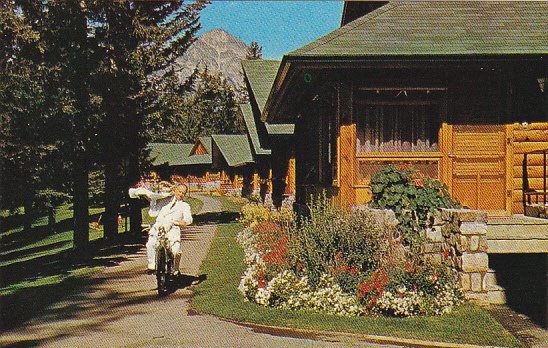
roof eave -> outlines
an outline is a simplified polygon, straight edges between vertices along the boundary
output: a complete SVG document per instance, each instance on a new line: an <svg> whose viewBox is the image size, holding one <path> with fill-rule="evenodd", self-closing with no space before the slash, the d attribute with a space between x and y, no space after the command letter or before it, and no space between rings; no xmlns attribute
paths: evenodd
<svg viewBox="0 0 548 348"><path fill-rule="evenodd" d="M494 53L490 54L480 53L429 54L418 54L414 53L393 55L377 55L379 54L363 55L284 55L268 98L261 116L261 121L268 122L274 120L273 116L279 111L279 104L278 100L284 89L287 87L286 78L298 63L311 63L315 62L328 63L353 63L366 60L370 63L385 62L389 61L396 62L400 61L411 62L422 62L427 60L440 62L459 61L489 61L520 60L529 59L534 60L543 59L548 56L548 52L532 52L528 53L518 52L510 53Z"/></svg>

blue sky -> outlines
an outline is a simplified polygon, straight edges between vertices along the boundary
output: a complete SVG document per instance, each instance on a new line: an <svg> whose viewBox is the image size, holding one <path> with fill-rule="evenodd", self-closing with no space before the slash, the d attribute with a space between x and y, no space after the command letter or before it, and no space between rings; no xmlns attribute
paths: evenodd
<svg viewBox="0 0 548 348"><path fill-rule="evenodd" d="M241 40L248 46L251 41L257 41L263 48L263 58L280 59L283 55L308 43L330 32L339 27L342 14L343 1L214 1L201 12L202 29L199 34L218 28L223 29Z"/></svg>

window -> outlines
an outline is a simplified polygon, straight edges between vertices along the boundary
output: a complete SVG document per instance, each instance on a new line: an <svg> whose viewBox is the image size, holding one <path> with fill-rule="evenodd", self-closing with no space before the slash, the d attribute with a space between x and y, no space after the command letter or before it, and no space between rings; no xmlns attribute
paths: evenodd
<svg viewBox="0 0 548 348"><path fill-rule="evenodd" d="M357 127L357 153L366 153L403 152L407 153L418 152L438 152L438 133L441 122L441 103L446 92L445 88L431 88L416 87L407 89L395 88L360 88L355 116Z"/></svg>

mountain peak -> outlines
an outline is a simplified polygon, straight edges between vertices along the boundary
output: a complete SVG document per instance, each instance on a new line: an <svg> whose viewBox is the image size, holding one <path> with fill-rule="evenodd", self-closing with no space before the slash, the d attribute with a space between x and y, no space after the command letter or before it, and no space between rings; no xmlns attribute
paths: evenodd
<svg viewBox="0 0 548 348"><path fill-rule="evenodd" d="M201 37L205 37L215 35L233 36L234 35L232 35L223 29L219 28L215 28L217 29L210 30L199 36L199 38Z"/></svg>
<svg viewBox="0 0 548 348"><path fill-rule="evenodd" d="M176 60L175 65L180 79L185 80L197 66L200 71L207 67L211 73L221 73L230 85L236 90L243 86L243 76L241 70L241 60L246 58L248 46L246 44L223 29L217 28L202 34L196 38L196 40L183 55Z"/></svg>

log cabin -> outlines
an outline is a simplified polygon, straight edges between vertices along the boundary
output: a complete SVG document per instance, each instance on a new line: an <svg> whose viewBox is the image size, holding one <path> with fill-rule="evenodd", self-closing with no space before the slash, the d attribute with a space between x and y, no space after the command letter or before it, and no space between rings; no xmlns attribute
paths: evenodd
<svg viewBox="0 0 548 348"><path fill-rule="evenodd" d="M270 124L261 120L261 115L278 70L281 61L259 59L261 60L242 60L242 66L246 85L249 97L249 103L241 106L242 113L245 121L247 131L254 154L258 177L255 181L261 183L260 195L263 199L267 191L271 192L274 205L279 207L284 197L293 195L295 191L295 167L293 134L294 128L293 123Z"/></svg>
<svg viewBox="0 0 548 348"><path fill-rule="evenodd" d="M245 134L232 135L220 134L212 135L212 148L211 152L212 160L212 168L221 172L221 181L224 183L222 189L228 190L235 189L242 189L241 195L246 197L251 195L253 184L253 175L255 171L255 165L249 141Z"/></svg>
<svg viewBox="0 0 548 348"><path fill-rule="evenodd" d="M173 174L175 174L186 177L190 176L197 177L208 177L217 174L212 170L211 141L211 137L201 137L193 144L156 143L149 144L148 149L148 157L154 169L161 177L166 178Z"/></svg>
<svg viewBox="0 0 548 348"><path fill-rule="evenodd" d="M548 94L544 85L547 76L548 34L548 3L543 2L423 1L346 3L341 27L321 38L285 55L280 63L271 89L260 112L262 120L269 124L295 124L296 196L297 203L305 203L310 194L325 191L342 206L350 207L366 203L370 198L369 182L373 174L383 165L410 163L427 175L438 179L447 185L452 196L467 207L487 211L490 216L505 216L523 212L523 153L548 149ZM529 189L540 189L544 179L541 154L527 155Z"/></svg>

